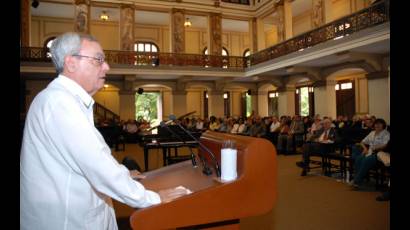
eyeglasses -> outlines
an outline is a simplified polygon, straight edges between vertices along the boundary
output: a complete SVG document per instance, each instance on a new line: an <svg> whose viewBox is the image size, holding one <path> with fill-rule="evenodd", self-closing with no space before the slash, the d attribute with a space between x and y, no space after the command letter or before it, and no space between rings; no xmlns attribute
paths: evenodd
<svg viewBox="0 0 410 230"><path fill-rule="evenodd" d="M105 57L95 57L83 55L75 54L71 56L79 57L90 58L96 60L98 63L98 65L102 65L105 61Z"/></svg>

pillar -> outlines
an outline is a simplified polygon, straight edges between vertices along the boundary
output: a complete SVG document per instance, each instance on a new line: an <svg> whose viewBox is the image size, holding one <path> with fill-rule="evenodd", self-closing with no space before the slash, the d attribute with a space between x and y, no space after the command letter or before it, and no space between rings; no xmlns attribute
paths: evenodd
<svg viewBox="0 0 410 230"><path fill-rule="evenodd" d="M264 24L263 19L258 18L256 21L256 29L257 37L256 35L257 43L257 51L258 51L262 50L266 48L266 42L265 35Z"/></svg>
<svg viewBox="0 0 410 230"><path fill-rule="evenodd" d="M249 36L250 46L251 53L254 53L258 51L258 37L257 22L257 18L253 18L251 19L250 19L248 23L249 23L249 28L250 28L249 32Z"/></svg>
<svg viewBox="0 0 410 230"><path fill-rule="evenodd" d="M333 119L337 118L336 117L336 93L335 86L337 83L337 81L332 80L329 80L325 81L315 82L314 87L315 112L316 114L320 114L321 117L325 116L329 116Z"/></svg>
<svg viewBox="0 0 410 230"><path fill-rule="evenodd" d="M173 98L173 114L177 117L185 114L188 113L187 108L187 92L184 90L175 90L172 92Z"/></svg>
<svg viewBox="0 0 410 230"><path fill-rule="evenodd" d="M136 92L134 88L134 84L135 76L133 75L125 75L124 78L123 86L120 90L119 92L120 102L120 117L122 120L126 120L130 119L134 120L136 119L135 114L136 114L135 99L135 94Z"/></svg>
<svg viewBox="0 0 410 230"><path fill-rule="evenodd" d="M171 24L170 28L171 34L171 42L172 52L175 53L184 53L185 51L185 26L184 28L185 16L184 11L181 9L177 9L173 8L171 12Z"/></svg>
<svg viewBox="0 0 410 230"><path fill-rule="evenodd" d="M278 112L279 116L286 115L293 116L295 113L295 88L293 87L281 87L283 88L278 88L279 95L278 100Z"/></svg>
<svg viewBox="0 0 410 230"><path fill-rule="evenodd" d="M257 99L258 103L258 114L263 117L268 116L268 91L264 90L266 91L258 91Z"/></svg>
<svg viewBox="0 0 410 230"><path fill-rule="evenodd" d="M209 107L209 117L212 116L219 118L224 116L224 100L223 95L224 91L222 90L213 90L208 92L209 99L208 102L210 106Z"/></svg>
<svg viewBox="0 0 410 230"><path fill-rule="evenodd" d="M323 14L323 18L324 24L331 22L333 20L332 13L332 0L322 0Z"/></svg>
<svg viewBox="0 0 410 230"><path fill-rule="evenodd" d="M120 7L120 49L123 50L127 50L131 51L134 50L134 42L135 44L134 35L134 10L133 5L129 5L123 4Z"/></svg>
<svg viewBox="0 0 410 230"><path fill-rule="evenodd" d="M30 11L31 7L31 1L29 0L21 0L21 6L20 4L21 9L20 36L20 46L23 47L29 47L30 45L30 36L31 30L30 32L31 26L31 15Z"/></svg>
<svg viewBox="0 0 410 230"><path fill-rule="evenodd" d="M313 29L317 28L323 25L325 21L324 6L324 0L312 0L312 11L311 18L312 22L311 24Z"/></svg>
<svg viewBox="0 0 410 230"><path fill-rule="evenodd" d="M208 43L209 41L209 46L208 50L210 55L216 55L221 56L222 52L222 18L221 14L217 13L210 13L208 23L209 21L208 32L209 36Z"/></svg>
<svg viewBox="0 0 410 230"><path fill-rule="evenodd" d="M277 26L278 28L278 41L280 42L289 39L293 37L293 33L292 28L293 27L292 22L292 11L291 2L286 0L279 2L277 6L277 12L279 21Z"/></svg>
<svg viewBox="0 0 410 230"><path fill-rule="evenodd" d="M90 18L90 0L76 0L74 1L75 5L75 12L74 23L75 21L74 27L74 31L77 32L85 33L89 33L90 29L90 22L89 24Z"/></svg>
<svg viewBox="0 0 410 230"><path fill-rule="evenodd" d="M389 94L389 74L387 70L382 72L376 72L367 74L368 85L369 107L369 114L377 117L378 118L382 118L388 123L390 123L390 114L389 109L390 105Z"/></svg>

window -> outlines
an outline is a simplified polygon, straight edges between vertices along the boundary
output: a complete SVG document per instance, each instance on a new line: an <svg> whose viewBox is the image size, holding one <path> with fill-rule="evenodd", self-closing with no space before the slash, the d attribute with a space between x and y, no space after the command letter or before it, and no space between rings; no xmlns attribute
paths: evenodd
<svg viewBox="0 0 410 230"><path fill-rule="evenodd" d="M44 46L47 50L46 56L47 58L51 58L51 53L49 51L52 44L56 37L51 37L45 40L47 41L44 42Z"/></svg>
<svg viewBox="0 0 410 230"><path fill-rule="evenodd" d="M268 94L268 115L271 116L278 116L278 101L279 93L276 91L269 91Z"/></svg>
<svg viewBox="0 0 410 230"><path fill-rule="evenodd" d="M222 50L221 55L224 56L229 56L228 50L224 47L222 47ZM209 55L209 52L206 46L203 51L203 54L208 55Z"/></svg>
<svg viewBox="0 0 410 230"><path fill-rule="evenodd" d="M222 50L221 55L223 56L222 61L222 68L228 68L229 59L225 57L228 57L229 55L229 54L228 50L224 47L222 47ZM204 56L205 55L209 55L209 52L206 46L203 51ZM208 67L208 65L205 65L205 67Z"/></svg>
<svg viewBox="0 0 410 230"><path fill-rule="evenodd" d="M295 94L295 114L303 116L313 116L314 114L314 88L310 86L301 86L296 89Z"/></svg>
<svg viewBox="0 0 410 230"><path fill-rule="evenodd" d="M229 115L230 117L230 93L228 92L224 92L223 96L224 100L224 116L228 117Z"/></svg>
<svg viewBox="0 0 410 230"><path fill-rule="evenodd" d="M245 50L243 54L244 57L246 57L250 56L251 52L249 48Z"/></svg>
<svg viewBox="0 0 410 230"><path fill-rule="evenodd" d="M136 55L135 58L134 65L147 65L152 64L150 65L157 66L159 63L157 52L158 54L159 50L158 46L154 43L150 42L139 41L134 44L134 51L139 52L143 52L141 53Z"/></svg>
<svg viewBox="0 0 410 230"><path fill-rule="evenodd" d="M208 98L209 96L207 91L204 91L203 97L204 103L204 118L208 118L209 114L208 116Z"/></svg>
<svg viewBox="0 0 410 230"><path fill-rule="evenodd" d="M143 92L142 94L136 93L135 96L135 105L136 111L135 116L137 121L142 119L149 122L152 126L160 125L159 124L162 119L162 102L161 93L159 92Z"/></svg>

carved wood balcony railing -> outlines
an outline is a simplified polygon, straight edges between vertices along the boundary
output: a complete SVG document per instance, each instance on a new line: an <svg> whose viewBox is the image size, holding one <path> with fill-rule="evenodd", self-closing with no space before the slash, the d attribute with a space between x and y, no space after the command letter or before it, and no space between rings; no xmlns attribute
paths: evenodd
<svg viewBox="0 0 410 230"><path fill-rule="evenodd" d="M304 50L313 46L333 39L334 40L338 39L364 29L390 21L389 8L389 0L380 2L362 10L337 20L324 25L318 28L282 42L278 44L258 52L249 56L251 66L295 52Z"/></svg>
<svg viewBox="0 0 410 230"><path fill-rule="evenodd" d="M368 28L390 21L389 6L390 0L385 0L352 14L290 39L246 57L230 56L218 56L195 54L163 53L140 52L112 50L105 50L106 60L108 64L113 65L142 66L162 66L207 67L222 68L230 70L243 70L248 67L283 56L288 54L306 49L329 40L335 40L362 30ZM20 60L30 62L51 62L46 48L32 47L21 47L20 54Z"/></svg>
<svg viewBox="0 0 410 230"><path fill-rule="evenodd" d="M250 5L250 1L248 0L221 0L222 2L233 3L237 4Z"/></svg>

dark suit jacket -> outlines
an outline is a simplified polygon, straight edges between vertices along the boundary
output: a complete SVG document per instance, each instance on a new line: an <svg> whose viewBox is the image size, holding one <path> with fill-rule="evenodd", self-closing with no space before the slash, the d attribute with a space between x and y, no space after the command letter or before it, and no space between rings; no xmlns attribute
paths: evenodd
<svg viewBox="0 0 410 230"><path fill-rule="evenodd" d="M331 141L336 142L338 139L338 135L335 128L331 127L328 134L328 140L333 140ZM323 127L322 129L319 130L312 135L309 141L316 141L323 133L325 131Z"/></svg>

